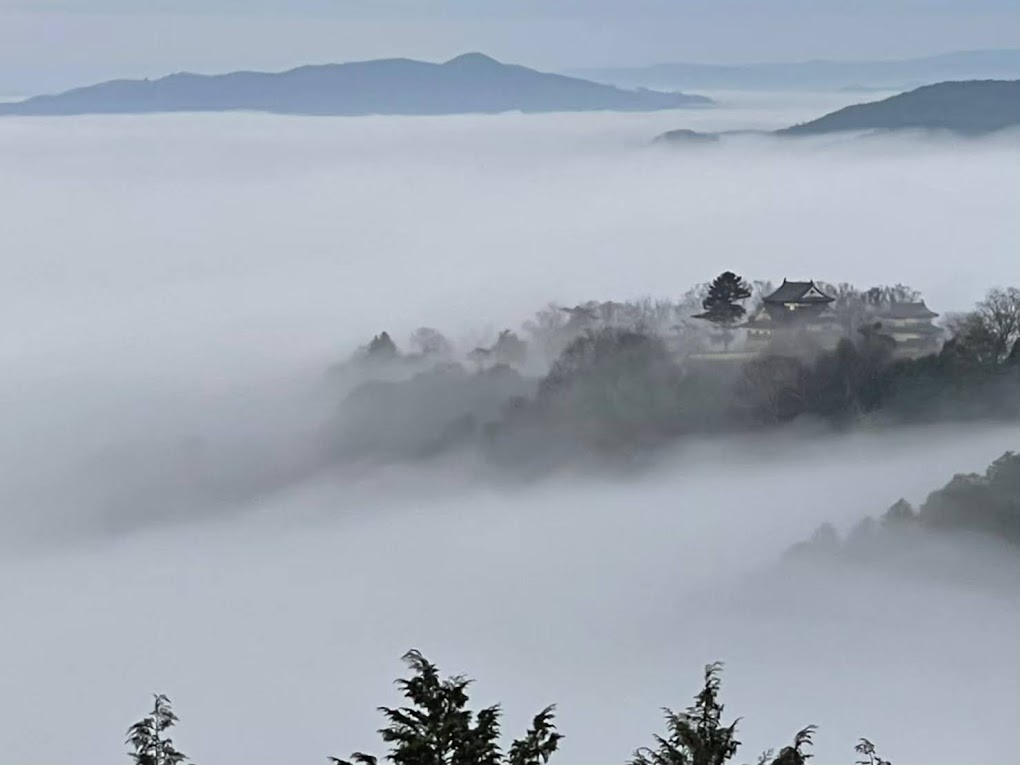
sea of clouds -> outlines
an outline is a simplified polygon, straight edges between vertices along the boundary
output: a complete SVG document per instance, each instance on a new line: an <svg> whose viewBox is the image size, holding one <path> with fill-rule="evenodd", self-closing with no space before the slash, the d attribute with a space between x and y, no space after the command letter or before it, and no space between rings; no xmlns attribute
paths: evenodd
<svg viewBox="0 0 1020 765"><path fill-rule="evenodd" d="M727 94L716 109L653 114L509 115L474 117L311 119L240 114L0 120L0 583L0 760L23 763L107 763L122 757L121 732L147 708L149 692L170 693L183 719L178 743L200 763L315 762L353 749L374 750L375 705L393 702L399 654L416 645L451 671L477 676L479 701L505 701L509 733L547 702L560 703L564 765L620 761L659 728L658 706L687 704L704 662L725 659L727 709L745 716L746 760L808 723L820 723L819 760L848 762L856 735L873 737L900 763L1010 762L1020 755L1011 723L1018 715L1020 604L1011 592L831 573L777 580L759 574L822 520L845 525L904 496L917 502L957 471L977 470L1020 441L1014 427L931 428L800 441L796 438L688 443L643 477L619 482L556 478L537 486L493 487L459 463L381 467L355 475L322 469L315 437L338 403L323 371L383 328L401 342L418 325L436 326L466 344L486 341L548 302L675 296L729 268L752 278L911 284L940 312L967 309L991 285L1017 283L1017 147L1013 137L961 142L946 137L832 138L793 142L739 134L714 145L671 150L648 142L665 129L769 129L816 116L857 96ZM1008 583L1017 567L978 552Z"/></svg>

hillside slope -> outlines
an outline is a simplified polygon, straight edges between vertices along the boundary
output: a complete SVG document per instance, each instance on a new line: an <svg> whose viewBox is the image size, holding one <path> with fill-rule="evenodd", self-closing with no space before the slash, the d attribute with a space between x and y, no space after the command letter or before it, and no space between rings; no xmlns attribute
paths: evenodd
<svg viewBox="0 0 1020 765"><path fill-rule="evenodd" d="M780 135L807 135L862 130L938 129L969 135L978 135L1020 125L1020 80L979 80L980 81L945 82L926 86L879 101L849 106L811 121L777 131Z"/></svg>

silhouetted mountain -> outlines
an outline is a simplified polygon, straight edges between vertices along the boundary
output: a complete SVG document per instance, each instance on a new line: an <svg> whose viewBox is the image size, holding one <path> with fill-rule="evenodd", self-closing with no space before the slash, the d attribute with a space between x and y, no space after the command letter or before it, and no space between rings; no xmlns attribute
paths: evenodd
<svg viewBox="0 0 1020 765"><path fill-rule="evenodd" d="M632 68L590 69L577 70L572 74L624 87L683 88L711 89L821 90L866 89L905 90L928 84L949 80L1020 79L1020 49L958 52L898 61L816 61L727 65L716 65L689 63L665 63Z"/></svg>
<svg viewBox="0 0 1020 765"><path fill-rule="evenodd" d="M55 115L245 110L289 114L324 115L489 113L517 110L529 112L598 110L657 110L712 103L706 97L644 90L631 91L570 77L504 64L479 53L468 53L441 64L402 59L393 59L302 67L281 73L239 72L221 75L176 74L155 80L118 80L12 103L0 104L0 115Z"/></svg>
<svg viewBox="0 0 1020 765"><path fill-rule="evenodd" d="M982 134L1020 125L1020 81L981 80L983 81L945 82L923 87L879 101L849 106L814 120L778 131L781 135L803 135L862 130L938 129L973 135Z"/></svg>
<svg viewBox="0 0 1020 765"><path fill-rule="evenodd" d="M945 82L926 86L878 101L849 106L810 121L774 131L749 130L702 133L682 128L668 131L657 136L653 142L679 145L709 142L724 135L743 134L798 136L855 131L943 130L965 135L981 135L1013 127L1020 127L1020 80L979 80L959 82Z"/></svg>

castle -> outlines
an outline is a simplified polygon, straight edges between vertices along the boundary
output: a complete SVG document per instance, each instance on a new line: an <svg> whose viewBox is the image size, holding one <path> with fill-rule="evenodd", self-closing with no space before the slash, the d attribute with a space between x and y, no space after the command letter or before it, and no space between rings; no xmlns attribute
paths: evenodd
<svg viewBox="0 0 1020 765"><path fill-rule="evenodd" d="M843 337L852 336L856 330L867 328L894 341L894 355L898 357L914 357L937 351L942 330L931 323L938 314L930 310L923 301L885 301L865 302L856 307L856 311L837 310L836 298L828 294L813 281L789 281L785 279L781 286L763 299L760 309L738 328L746 330L746 351L759 352L769 348L784 351L832 349Z"/></svg>

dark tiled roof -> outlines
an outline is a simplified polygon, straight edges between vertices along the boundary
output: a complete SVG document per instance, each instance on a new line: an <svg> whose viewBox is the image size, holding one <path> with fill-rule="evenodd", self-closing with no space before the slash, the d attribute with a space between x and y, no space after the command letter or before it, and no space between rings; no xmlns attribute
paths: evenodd
<svg viewBox="0 0 1020 765"><path fill-rule="evenodd" d="M941 335L943 331L938 327L928 324L922 324L914 326L890 326L879 324L880 332L891 334Z"/></svg>
<svg viewBox="0 0 1020 765"><path fill-rule="evenodd" d="M924 301L917 302L893 302L881 307L878 312L879 316L892 319L934 318L940 315L932 311L926 306Z"/></svg>
<svg viewBox="0 0 1020 765"><path fill-rule="evenodd" d="M812 281L798 282L784 280L783 284L771 294L763 299L765 303L830 303L835 299L825 294ZM812 290L819 294L805 297Z"/></svg>

